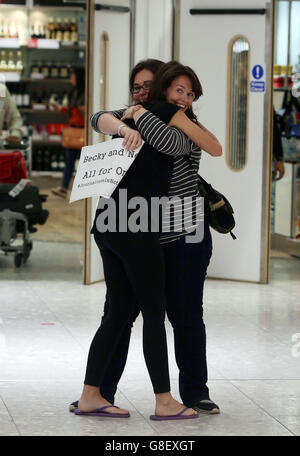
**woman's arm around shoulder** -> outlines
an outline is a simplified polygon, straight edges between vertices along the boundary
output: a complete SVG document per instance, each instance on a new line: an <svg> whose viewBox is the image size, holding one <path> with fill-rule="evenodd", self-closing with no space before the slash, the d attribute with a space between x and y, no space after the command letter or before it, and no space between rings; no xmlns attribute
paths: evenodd
<svg viewBox="0 0 300 456"><path fill-rule="evenodd" d="M99 133L110 134L116 134L119 126L124 123L120 121L120 120L125 110L121 109L116 111L100 111L96 113L91 116L90 121L92 127L95 131Z"/></svg>
<svg viewBox="0 0 300 456"><path fill-rule="evenodd" d="M139 105L137 105L131 113L129 113L134 120L138 129L147 142L155 148L158 152L175 157L185 155L189 155L191 151L188 138L180 129L171 127L164 122L150 111ZM171 116L166 116L165 121ZM171 110L174 111L174 105ZM162 107L165 104L161 103Z"/></svg>
<svg viewBox="0 0 300 456"><path fill-rule="evenodd" d="M103 133L109 135L116 135L124 137L123 146L126 150L134 150L138 148L142 143L142 139L140 134L138 131L134 130L120 120L124 113L125 109L115 111L101 111L93 115L90 120L92 128L99 133Z"/></svg>
<svg viewBox="0 0 300 456"><path fill-rule="evenodd" d="M197 124L193 122L181 111L177 111L172 118L169 125L180 129L196 144L202 149L212 156L217 157L222 155L222 147L221 145L215 136L199 123Z"/></svg>

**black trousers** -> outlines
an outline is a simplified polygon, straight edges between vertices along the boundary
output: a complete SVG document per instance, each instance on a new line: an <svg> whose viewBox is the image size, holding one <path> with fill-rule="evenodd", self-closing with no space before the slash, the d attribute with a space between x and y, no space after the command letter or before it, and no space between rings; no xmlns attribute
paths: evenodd
<svg viewBox="0 0 300 456"><path fill-rule="evenodd" d="M154 393L162 393L170 391L167 345L164 321L166 305L165 288L165 270L163 252L156 234L148 233L101 233L94 231L94 237L102 256L104 269L104 273L110 305L105 319L97 331L90 346L84 384L94 386L100 386L104 380L104 376L125 328L130 324L136 313L137 304L143 316L143 348L145 360L153 387Z"/></svg>
<svg viewBox="0 0 300 456"><path fill-rule="evenodd" d="M206 330L203 318L203 291L207 269L212 255L212 240L209 226L206 221L203 241L199 243L186 243L184 238L162 245L166 271L166 312L174 331L174 340L176 360L179 371L179 390L182 401L185 405L190 407L196 404L200 399L209 399L209 389L207 385L208 378L206 352ZM139 309L136 305L136 310L131 321L126 326L100 386L101 394L113 404L118 383L124 370L128 353L131 331L134 321L139 314ZM107 292L102 323L103 325L110 310L110 297Z"/></svg>

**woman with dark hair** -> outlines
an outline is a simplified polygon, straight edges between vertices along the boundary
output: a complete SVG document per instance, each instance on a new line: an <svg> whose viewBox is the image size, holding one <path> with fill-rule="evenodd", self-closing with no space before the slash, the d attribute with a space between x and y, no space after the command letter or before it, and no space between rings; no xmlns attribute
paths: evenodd
<svg viewBox="0 0 300 456"><path fill-rule="evenodd" d="M202 86L197 76L191 68L183 65L176 61L171 61L160 67L157 72L152 84L148 99L148 103L155 102L166 102L167 93L166 93L176 79L182 77L188 78L192 88L193 96L193 102L199 99L203 94ZM197 122L197 119L193 111L191 103L184 112L193 121Z"/></svg>
<svg viewBox="0 0 300 456"><path fill-rule="evenodd" d="M144 353L153 386L158 378L162 379L162 390L153 389L156 395L156 412L152 419L180 419L196 417L173 399L169 391L166 368L165 343L158 333L162 331L163 316L158 317L156 299L160 300L161 305L167 305L168 316L174 328L176 357L185 391L180 387L181 396L190 392L190 402L193 407L200 401L219 409L208 397L206 366L205 351L203 336L202 306L193 313L191 307L202 302L202 288L199 279L204 281L203 272L199 266L192 276L197 279L193 286L198 303L190 303L191 294L185 297L185 279L176 276L183 272L186 277L190 271L186 260L176 268L173 262L181 263L180 253L184 248L184 236L195 229L193 223L180 232L174 225L172 232L162 233L158 236L151 233L148 253L145 233L115 233L114 237L103 232L96 222L103 209L100 199L92 232L102 255L107 287L107 297L105 313L90 349L85 385L76 414L97 414L92 405L102 405L108 407L113 401L116 385L125 365L132 323L141 309L144 320ZM190 77L181 72L180 86L183 93L179 98L173 90L171 80L164 103L156 103L148 106L149 111L138 105L126 110L116 111L112 114L98 113L92 117L92 124L96 130L107 134L122 135L126 149L134 150L140 139L139 133L131 133L136 127L153 148L144 145L134 163L121 182L118 188L126 188L130 195L148 196L160 195L197 197L198 193L196 176L201 152L199 148L177 128L168 128L165 123L178 126L177 116L189 134L195 137L195 141L202 142L210 155L220 155L221 147L213 135L191 122L184 113L191 105L194 99L202 94L201 86L195 74L197 84L192 86ZM209 244L197 251L206 257L199 260L205 273L210 256ZM161 257L158 245L176 245L170 252L169 260ZM159 294L165 286L165 273L167 286L167 301ZM177 298L175 282L183 284L184 288ZM110 349L110 353L104 371L103 352ZM131 292L124 287L124 273L129 279ZM155 186L161 189L149 193L148 185ZM191 365L185 357L185 350L191 351L190 357ZM195 334L200 325L202 333L199 337ZM106 416L117 416L112 412L106 411ZM140 304L147 299L147 309ZM183 334L179 334L180 318ZM108 397L111 386L112 399ZM148 269L144 275L144 263ZM126 120L126 124L120 121L121 117ZM194 220L196 211L191 211ZM166 263L166 272L161 260ZM135 278L130 272L135 269ZM196 326L195 317L200 320ZM117 367L120 354L122 359ZM152 348L151 354L145 353ZM196 261L196 253L192 259ZM171 302L175 296L176 302Z"/></svg>
<svg viewBox="0 0 300 456"><path fill-rule="evenodd" d="M159 69L163 64L163 62L159 60L155 59L148 59L139 62L133 69L131 72L129 82L130 88L134 101L141 103L148 100L148 93L151 88L152 84L153 77ZM142 80L142 86L138 83Z"/></svg>
<svg viewBox="0 0 300 456"><path fill-rule="evenodd" d="M72 89L69 95L69 105L67 109L59 105L55 105L55 109L64 112L68 111L69 117L69 123L70 127L84 128L84 104L85 82L85 68L75 68L72 70L71 77ZM51 190L51 193L62 198L66 198L70 182L73 175L76 160L80 158L80 150L76 149L64 148L65 158L65 166L61 186Z"/></svg>

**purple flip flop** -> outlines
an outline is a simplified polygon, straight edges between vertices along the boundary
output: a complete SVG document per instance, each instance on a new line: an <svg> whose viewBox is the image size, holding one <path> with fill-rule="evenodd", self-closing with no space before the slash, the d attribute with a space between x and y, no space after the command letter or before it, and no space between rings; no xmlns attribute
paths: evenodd
<svg viewBox="0 0 300 456"><path fill-rule="evenodd" d="M156 415L150 415L150 419L153 420L161 421L166 420L175 420L190 419L194 419L199 417L198 413L191 415L183 415L183 414L188 408L189 407L185 407L182 411L175 415L160 416Z"/></svg>
<svg viewBox="0 0 300 456"><path fill-rule="evenodd" d="M103 410L107 408L114 407L119 408L119 407L111 405L107 406L105 406L90 412L81 412L78 408L74 410L76 415L89 416L105 417L112 418L126 418L130 417L130 414L112 413L107 412L103 411Z"/></svg>

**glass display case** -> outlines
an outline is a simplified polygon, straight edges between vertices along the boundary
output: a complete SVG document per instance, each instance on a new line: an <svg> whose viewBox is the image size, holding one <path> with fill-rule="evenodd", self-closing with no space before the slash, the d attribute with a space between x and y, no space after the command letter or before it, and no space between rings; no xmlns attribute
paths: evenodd
<svg viewBox="0 0 300 456"><path fill-rule="evenodd" d="M5 83L14 99L23 119L24 134L31 125L32 137L32 174L50 174L61 173L64 166L64 151L61 145L62 128L68 121L67 115L54 110L53 106L57 103L67 107L69 102L68 96L72 87L70 77L71 67L85 67L86 29L86 15L83 3L64 3L60 1L39 2L26 0L28 2L8 2L0 5L0 82Z"/></svg>

